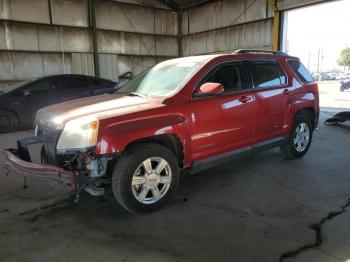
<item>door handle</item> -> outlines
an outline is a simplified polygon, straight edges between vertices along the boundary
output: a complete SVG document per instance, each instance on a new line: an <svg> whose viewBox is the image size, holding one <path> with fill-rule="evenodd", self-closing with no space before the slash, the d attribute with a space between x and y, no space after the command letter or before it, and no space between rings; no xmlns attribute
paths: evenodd
<svg viewBox="0 0 350 262"><path fill-rule="evenodd" d="M252 97L250 96L241 96L239 99L240 102L242 103L246 103L252 100Z"/></svg>

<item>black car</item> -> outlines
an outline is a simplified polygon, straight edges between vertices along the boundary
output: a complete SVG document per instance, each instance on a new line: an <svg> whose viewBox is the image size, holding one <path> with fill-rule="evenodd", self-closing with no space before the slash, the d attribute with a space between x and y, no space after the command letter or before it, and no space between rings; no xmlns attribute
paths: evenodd
<svg viewBox="0 0 350 262"><path fill-rule="evenodd" d="M63 75L59 75L49 76L19 83L4 89L0 90L0 133L12 131L18 128L22 128L33 127L34 118L37 110L43 107L54 104L70 100L107 93L111 93L115 91L116 83L109 80L82 75L65 74Z"/></svg>

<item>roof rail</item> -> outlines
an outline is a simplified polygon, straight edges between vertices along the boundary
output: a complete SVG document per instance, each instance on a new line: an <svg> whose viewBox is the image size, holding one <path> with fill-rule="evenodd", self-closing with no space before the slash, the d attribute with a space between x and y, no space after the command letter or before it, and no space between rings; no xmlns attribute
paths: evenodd
<svg viewBox="0 0 350 262"><path fill-rule="evenodd" d="M246 49L239 49L237 50L232 53L237 54L268 54L275 55L288 56L288 54L284 52L278 51L266 50L262 50Z"/></svg>

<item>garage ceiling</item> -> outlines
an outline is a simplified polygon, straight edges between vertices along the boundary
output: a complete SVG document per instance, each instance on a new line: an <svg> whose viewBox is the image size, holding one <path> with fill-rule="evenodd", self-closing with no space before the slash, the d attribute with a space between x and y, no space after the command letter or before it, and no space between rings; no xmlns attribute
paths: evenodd
<svg viewBox="0 0 350 262"><path fill-rule="evenodd" d="M214 0L163 0L164 3L171 8L177 10L182 9L186 9L195 7L209 2L216 1Z"/></svg>

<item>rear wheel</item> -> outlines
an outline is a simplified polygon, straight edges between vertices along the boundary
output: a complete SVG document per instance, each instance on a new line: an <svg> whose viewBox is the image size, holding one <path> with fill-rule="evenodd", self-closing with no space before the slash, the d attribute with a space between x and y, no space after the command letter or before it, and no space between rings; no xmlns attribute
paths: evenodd
<svg viewBox="0 0 350 262"><path fill-rule="evenodd" d="M5 110L0 110L0 133L5 133L13 131L18 127L18 120L17 116L13 113L9 111Z"/></svg>
<svg viewBox="0 0 350 262"><path fill-rule="evenodd" d="M310 146L312 139L313 128L311 122L309 115L305 114L298 114L295 118L292 129L291 133L288 140L285 144L280 147L283 154L290 158L297 158L301 157L306 154Z"/></svg>
<svg viewBox="0 0 350 262"><path fill-rule="evenodd" d="M128 210L134 213L144 213L156 210L165 205L174 194L177 187L179 176L179 169L177 160L173 153L166 147L160 144L146 143L144 144L136 145L125 152L123 156L119 160L116 165L113 173L112 184L114 195L118 203Z"/></svg>

